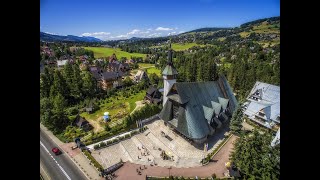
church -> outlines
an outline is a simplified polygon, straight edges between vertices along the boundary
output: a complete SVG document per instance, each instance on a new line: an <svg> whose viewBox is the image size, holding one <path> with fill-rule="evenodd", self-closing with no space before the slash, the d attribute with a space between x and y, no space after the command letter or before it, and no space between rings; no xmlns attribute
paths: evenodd
<svg viewBox="0 0 320 180"><path fill-rule="evenodd" d="M178 73L173 64L172 59L172 54L171 43L168 55L168 61L166 66L162 73L164 81L163 108L159 115L160 118L164 121L166 125L175 130L186 138L196 143L200 144L206 141L209 136L214 136L215 130L226 124L230 120L231 116L237 105L237 101L225 77L220 75L216 81L198 82L176 82Z"/></svg>

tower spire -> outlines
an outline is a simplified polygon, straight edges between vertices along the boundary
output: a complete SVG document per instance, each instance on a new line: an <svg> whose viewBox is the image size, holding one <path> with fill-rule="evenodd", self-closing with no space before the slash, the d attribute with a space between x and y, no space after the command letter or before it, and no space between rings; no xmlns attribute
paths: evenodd
<svg viewBox="0 0 320 180"><path fill-rule="evenodd" d="M171 43L171 39L170 37L169 44L169 49L168 56L168 60L167 64L170 65L172 65L172 52Z"/></svg>

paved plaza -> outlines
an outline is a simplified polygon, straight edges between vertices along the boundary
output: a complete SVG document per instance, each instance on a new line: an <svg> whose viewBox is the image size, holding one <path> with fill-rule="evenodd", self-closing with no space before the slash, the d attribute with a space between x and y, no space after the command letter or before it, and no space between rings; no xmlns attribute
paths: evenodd
<svg viewBox="0 0 320 180"><path fill-rule="evenodd" d="M138 164L165 167L163 166L184 167L194 167L201 166L200 160L207 154L203 152L203 147L196 147L181 136L172 131L169 127L165 126L163 120L158 119L146 125L148 128L145 132L135 135L130 138L108 147L97 150L93 150L92 154L99 163L105 168L107 168L116 163L121 159L125 162L127 161ZM209 147L208 153L209 152L213 151L221 142L224 137L226 130L222 128L208 139ZM173 160L163 160L160 155L163 149L166 153L166 154L173 158Z"/></svg>

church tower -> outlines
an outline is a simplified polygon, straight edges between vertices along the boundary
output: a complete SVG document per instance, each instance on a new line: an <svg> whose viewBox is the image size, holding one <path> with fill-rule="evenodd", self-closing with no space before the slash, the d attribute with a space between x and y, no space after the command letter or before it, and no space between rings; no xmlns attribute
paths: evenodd
<svg viewBox="0 0 320 180"><path fill-rule="evenodd" d="M173 64L172 60L172 56L171 39L170 42L168 56L168 61L166 66L162 73L164 81L164 88L163 103L163 107L167 101L167 95L169 91L173 85L175 82L176 84L176 80L178 73L174 67Z"/></svg>

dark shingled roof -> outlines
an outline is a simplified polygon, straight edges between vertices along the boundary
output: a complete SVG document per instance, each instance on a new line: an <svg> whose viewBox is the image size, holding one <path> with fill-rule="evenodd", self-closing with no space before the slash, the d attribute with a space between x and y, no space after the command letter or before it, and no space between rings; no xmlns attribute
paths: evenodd
<svg viewBox="0 0 320 180"><path fill-rule="evenodd" d="M153 86L150 86L147 91L147 95L148 93L149 95L156 91L158 89Z"/></svg>
<svg viewBox="0 0 320 180"><path fill-rule="evenodd" d="M86 125L87 124L89 124L89 122L84 118L78 115L75 120L74 122L74 126L75 125L79 127L82 127Z"/></svg>
<svg viewBox="0 0 320 180"><path fill-rule="evenodd" d="M173 94L179 97L180 101L179 113L178 120L178 127L175 128L187 137L193 139L201 139L210 134L209 124L207 119L215 113L219 112L220 114L221 109L226 107L228 103L232 114L237 104L237 102L227 81L225 77L221 76L217 81L201 82L179 82L172 85L177 89L177 94ZM171 93L168 94L169 99L164 106L160 114L161 119L170 123L172 119L172 103L170 99ZM216 104L221 104L220 107Z"/></svg>

